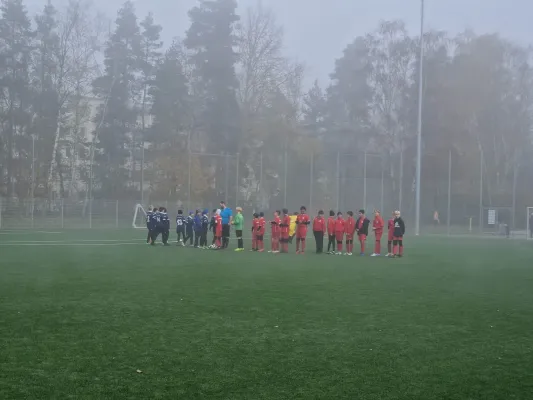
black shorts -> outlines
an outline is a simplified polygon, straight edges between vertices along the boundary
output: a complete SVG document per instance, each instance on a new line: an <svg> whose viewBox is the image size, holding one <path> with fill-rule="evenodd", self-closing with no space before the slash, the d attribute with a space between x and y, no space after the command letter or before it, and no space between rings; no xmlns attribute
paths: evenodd
<svg viewBox="0 0 533 400"><path fill-rule="evenodd" d="M236 230L236 237L238 238L242 238L242 235L243 231L241 230Z"/></svg>
<svg viewBox="0 0 533 400"><path fill-rule="evenodd" d="M223 224L222 227L222 236L225 237L230 237L230 225L228 224Z"/></svg>

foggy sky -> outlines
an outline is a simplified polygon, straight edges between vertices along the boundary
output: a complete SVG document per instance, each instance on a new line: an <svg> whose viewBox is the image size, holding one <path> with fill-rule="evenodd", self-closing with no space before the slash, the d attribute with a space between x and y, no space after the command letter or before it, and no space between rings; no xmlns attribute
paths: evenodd
<svg viewBox="0 0 533 400"><path fill-rule="evenodd" d="M318 78L321 84L325 85L333 68L335 59L340 57L344 48L354 37L368 32L374 29L381 19L403 19L412 33L419 32L420 0L262 0L263 5L273 8L279 21L284 27L285 34L286 54L306 64L306 84ZM533 11L533 2L529 0L426 0L426 27L455 33L468 28L473 29L476 33L499 32L502 36L518 41L523 44L533 43L533 27L530 22ZM163 25L163 39L167 45L175 35L182 37L189 25L187 11L196 4L197 0L135 0L138 17L142 19L149 10L153 12L157 23ZM96 7L114 20L118 10L125 0L93 0ZM25 0L32 14L43 6L44 0ZM257 4L257 0L238 0L240 15L248 7ZM68 0L51 0L57 7Z"/></svg>

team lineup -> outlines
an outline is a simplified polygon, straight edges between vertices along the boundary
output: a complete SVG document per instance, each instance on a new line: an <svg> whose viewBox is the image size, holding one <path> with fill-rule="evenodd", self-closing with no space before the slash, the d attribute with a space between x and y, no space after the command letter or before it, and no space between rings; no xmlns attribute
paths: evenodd
<svg viewBox="0 0 533 400"><path fill-rule="evenodd" d="M268 223L270 227L270 253L289 253L289 245L296 239L296 254L305 254L307 236L310 224L314 236L317 254L324 253L324 240L327 235L328 242L326 254L353 256L355 237L359 243L360 255L364 257L370 224L375 238L372 257L381 256L381 239L385 229L385 223L379 210L375 210L372 222L367 218L363 209L359 210L357 219L352 211L348 211L346 219L340 212L330 211L327 221L322 210L311 220L304 205L299 211L290 216L287 208L275 211L272 219ZM237 239L236 252L244 251L243 235L244 219L241 206L236 208L236 214L222 201L219 208L213 210L210 218L208 209L190 211L186 217L182 210L178 210L176 221L177 244L181 246L189 246L194 248L220 250L227 249L229 245L231 226L233 226ZM160 234L163 245L167 246L170 234L170 220L165 207L154 208L150 207L145 219L148 231L147 243L154 246ZM403 237L405 233L405 224L399 211L394 211L391 218L387 221L387 257L403 257ZM265 252L264 241L267 228L267 221L263 212L253 214L251 233L252 237L252 247L249 251ZM211 244L208 245L208 232L213 232Z"/></svg>

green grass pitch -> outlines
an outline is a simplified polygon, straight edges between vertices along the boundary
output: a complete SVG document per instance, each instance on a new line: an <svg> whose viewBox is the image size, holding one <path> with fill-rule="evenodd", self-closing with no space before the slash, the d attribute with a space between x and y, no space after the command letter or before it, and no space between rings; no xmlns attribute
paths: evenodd
<svg viewBox="0 0 533 400"><path fill-rule="evenodd" d="M304 255L282 255L208 251L143 244L145 230L120 231L0 232L0 399L380 399L484 399L533 399L533 242L500 239L406 238L406 257L399 259L314 255L311 249Z"/></svg>

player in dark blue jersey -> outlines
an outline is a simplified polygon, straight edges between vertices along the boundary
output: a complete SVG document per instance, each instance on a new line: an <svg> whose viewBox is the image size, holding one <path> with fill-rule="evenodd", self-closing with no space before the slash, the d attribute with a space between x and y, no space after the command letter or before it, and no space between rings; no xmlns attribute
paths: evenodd
<svg viewBox="0 0 533 400"><path fill-rule="evenodd" d="M186 236L185 233L186 219L184 215L182 210L178 210L178 214L176 218L176 225L177 241L178 245L184 246L184 240Z"/></svg>
<svg viewBox="0 0 533 400"><path fill-rule="evenodd" d="M210 221L209 230L211 230L213 234L212 245L214 245L216 240L216 236L215 232L216 226L216 209L213 209L212 214Z"/></svg>
<svg viewBox="0 0 533 400"><path fill-rule="evenodd" d="M154 208L151 215L150 219L151 233L151 245L155 245L155 242L159 234L160 218L160 214L158 209Z"/></svg>
<svg viewBox="0 0 533 400"><path fill-rule="evenodd" d="M200 210L196 210L196 213L194 219L194 232L195 238L194 243L194 247L197 248L199 247L199 242L202 230L202 219Z"/></svg>
<svg viewBox="0 0 533 400"><path fill-rule="evenodd" d="M161 231L163 245L168 246L169 233L170 229L170 221L168 217L167 209L163 207L160 207L160 233Z"/></svg>
<svg viewBox="0 0 533 400"><path fill-rule="evenodd" d="M200 247L204 249L207 249L207 236L209 228L209 224L208 209L204 209L201 217L202 227L200 241Z"/></svg>
<svg viewBox="0 0 533 400"><path fill-rule="evenodd" d="M151 244L152 232L151 233L152 227L151 220L152 214L152 210L153 209L149 208L147 213L146 214L146 226L148 230L147 239L147 244Z"/></svg>
<svg viewBox="0 0 533 400"><path fill-rule="evenodd" d="M186 219L185 228L186 226L186 235L184 239L184 242L186 245L188 240L191 247L193 244L193 240L194 236L193 232L194 220L194 216L192 211L189 211L189 215Z"/></svg>

